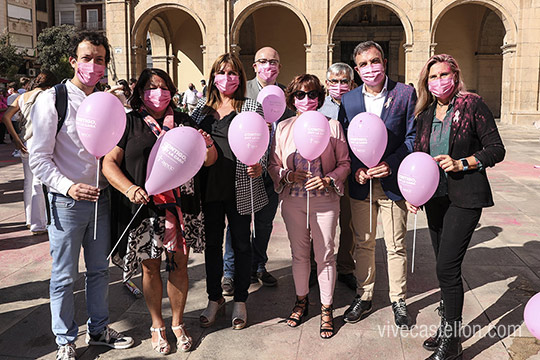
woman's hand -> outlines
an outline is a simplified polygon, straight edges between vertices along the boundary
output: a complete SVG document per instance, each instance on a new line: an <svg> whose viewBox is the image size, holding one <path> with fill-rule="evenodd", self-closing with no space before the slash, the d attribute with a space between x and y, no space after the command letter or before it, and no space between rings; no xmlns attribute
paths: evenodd
<svg viewBox="0 0 540 360"><path fill-rule="evenodd" d="M379 164L378 165L367 170L366 174L371 178L381 178L389 176L391 174L391 170L389 165L385 162L384 161Z"/></svg>
<svg viewBox="0 0 540 360"><path fill-rule="evenodd" d="M126 195L132 203L137 204L146 204L148 203L150 199L146 191L139 186L135 186L132 188L128 190Z"/></svg>
<svg viewBox="0 0 540 360"><path fill-rule="evenodd" d="M417 213L419 209L419 207L417 207L411 204L407 201L406 202L406 206L408 211L413 214L417 214Z"/></svg>
<svg viewBox="0 0 540 360"><path fill-rule="evenodd" d="M198 130L198 131L203 137L204 138L206 147L209 148L212 146L213 146L214 142L211 136L203 130L201 129Z"/></svg>
<svg viewBox="0 0 540 360"><path fill-rule="evenodd" d="M256 178L262 175L262 168L261 164L257 163L253 165L247 167L247 174L252 178Z"/></svg>
<svg viewBox="0 0 540 360"><path fill-rule="evenodd" d="M355 180L360 184L362 185L366 184L368 180L372 178L371 176L367 174L368 170L369 169L363 168L359 168L356 172L355 176Z"/></svg>
<svg viewBox="0 0 540 360"><path fill-rule="evenodd" d="M16 137L15 139L14 137L15 147L19 150L24 154L27 154L28 152L28 151L24 144L19 138L20 137Z"/></svg>
<svg viewBox="0 0 540 360"><path fill-rule="evenodd" d="M303 170L294 171L290 170L286 175L284 178L285 183L289 183L302 182L311 175L311 173Z"/></svg>
<svg viewBox="0 0 540 360"><path fill-rule="evenodd" d="M316 177L312 177L306 182L305 187L306 191L318 190L322 190L327 188L330 187L330 179L327 177L322 178L318 176L314 176Z"/></svg>
<svg viewBox="0 0 540 360"><path fill-rule="evenodd" d="M440 167L446 172L457 172L462 171L463 167L461 161L457 160L455 160L448 155L439 155L434 157L434 160L438 162Z"/></svg>

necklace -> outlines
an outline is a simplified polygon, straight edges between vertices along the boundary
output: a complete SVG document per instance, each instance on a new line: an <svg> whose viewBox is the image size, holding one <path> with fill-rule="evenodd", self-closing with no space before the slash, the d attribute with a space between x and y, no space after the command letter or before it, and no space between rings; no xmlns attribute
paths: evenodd
<svg viewBox="0 0 540 360"><path fill-rule="evenodd" d="M439 102L437 102L437 106L439 107L448 106L448 104L444 104Z"/></svg>

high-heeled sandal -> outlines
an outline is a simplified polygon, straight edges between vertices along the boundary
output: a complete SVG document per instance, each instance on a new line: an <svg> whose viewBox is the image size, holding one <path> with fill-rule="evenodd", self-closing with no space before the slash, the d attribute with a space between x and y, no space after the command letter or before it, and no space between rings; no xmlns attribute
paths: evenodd
<svg viewBox="0 0 540 360"><path fill-rule="evenodd" d="M169 354L171 350L170 345L167 340L166 337L162 337L161 332L166 330L166 328L165 327L159 328L155 328L151 327L150 329L151 333L156 332L157 332L158 336L158 340L156 344L152 339L152 346L153 350L159 353L164 355Z"/></svg>
<svg viewBox="0 0 540 360"><path fill-rule="evenodd" d="M242 329L246 326L247 322L247 314L246 303L244 302L234 302L234 304L232 316L232 327L234 330L238 330Z"/></svg>
<svg viewBox="0 0 540 360"><path fill-rule="evenodd" d="M186 352L190 351L193 344L193 341L191 336L189 336L185 328L185 324L183 323L177 326L173 326L170 328L174 331L180 331L181 335L179 336L174 333L177 339L177 349L182 350L180 351Z"/></svg>
<svg viewBox="0 0 540 360"><path fill-rule="evenodd" d="M335 335L335 331L333 321L333 306L331 305L327 307L323 305L321 307L321 313L320 334L321 338L326 339L328 339ZM331 320L323 320L324 315L325 316L329 316ZM328 333L330 333L330 335L324 335Z"/></svg>
<svg viewBox="0 0 540 360"><path fill-rule="evenodd" d="M208 304L205 310L201 314L199 319L201 327L206 328L212 326L215 322L218 314L225 314L225 303L226 303L224 298L221 298L222 302L209 300Z"/></svg>
<svg viewBox="0 0 540 360"><path fill-rule="evenodd" d="M297 296L296 301L290 316L285 320L289 321L293 321L294 325L289 324L287 321L287 325L291 327L295 327L299 326L302 322L304 317L308 315L308 305L309 303L307 295L304 299L299 299ZM298 314L301 311L299 318L297 318L291 317L295 314ZM297 311L298 308L300 311Z"/></svg>

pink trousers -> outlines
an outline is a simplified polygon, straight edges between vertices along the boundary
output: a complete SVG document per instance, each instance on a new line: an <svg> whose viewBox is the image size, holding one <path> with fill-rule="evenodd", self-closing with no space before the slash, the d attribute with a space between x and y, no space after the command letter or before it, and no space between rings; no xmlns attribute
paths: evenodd
<svg viewBox="0 0 540 360"><path fill-rule="evenodd" d="M339 195L333 193L328 197L310 197L309 220L309 230L307 226L306 214L307 204L306 198L298 197L282 196L281 211L289 237L292 255L292 265L293 277L297 296L306 296L309 292L310 256L311 240L312 238L315 259L317 266L318 281L320 290L320 300L322 304L329 305L333 303L333 297L336 275L336 265L334 255L334 241L340 209Z"/></svg>

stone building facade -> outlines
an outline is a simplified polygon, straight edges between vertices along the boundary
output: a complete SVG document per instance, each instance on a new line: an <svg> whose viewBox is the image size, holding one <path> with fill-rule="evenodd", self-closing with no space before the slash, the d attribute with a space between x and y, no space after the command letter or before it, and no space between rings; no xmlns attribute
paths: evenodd
<svg viewBox="0 0 540 360"><path fill-rule="evenodd" d="M255 51L262 46L272 46L280 52L283 68L278 81L287 84L294 75L305 72L312 73L324 78L327 67L337 61L352 62L352 49L358 42L370 39L382 44L388 59L388 75L393 79L416 85L421 68L433 53L451 53L460 63L468 89L483 96L495 115L506 123L528 124L540 118L540 0L399 0L198 0L106 0L106 31L113 49L110 79L136 77L147 65L167 70L182 92L190 82L196 84L207 75L216 57L229 50L238 53L245 65L248 79L254 76L251 66Z"/></svg>

